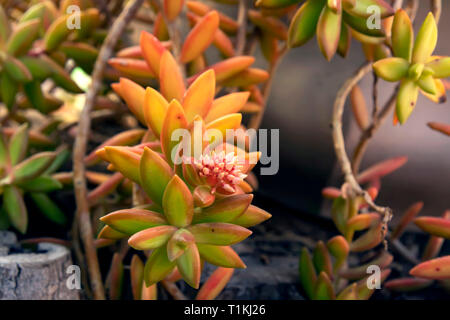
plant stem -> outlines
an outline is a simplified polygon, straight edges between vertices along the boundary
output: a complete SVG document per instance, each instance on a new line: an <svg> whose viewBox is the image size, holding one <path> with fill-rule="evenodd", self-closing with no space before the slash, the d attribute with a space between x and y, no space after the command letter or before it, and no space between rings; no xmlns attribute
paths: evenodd
<svg viewBox="0 0 450 320"><path fill-rule="evenodd" d="M74 172L74 185L77 209L76 217L79 222L79 230L84 246L92 290L95 299L105 299L105 295L99 265L97 254L94 242L92 225L90 219L90 209L87 197L87 188L85 174L85 165L83 160L86 153L87 142L90 131L90 112L93 107L96 96L102 84L102 77L107 61L113 53L113 49L124 30L142 4L144 0L134 0L129 2L115 21L102 46L94 67L92 78L92 82L86 94L86 102L81 114L77 134L75 141L73 154Z"/></svg>
<svg viewBox="0 0 450 320"><path fill-rule="evenodd" d="M178 288L175 283L166 280L162 280L161 283L162 285L168 293L172 296L174 300L187 300L187 298Z"/></svg>
<svg viewBox="0 0 450 320"><path fill-rule="evenodd" d="M238 10L238 14L237 21L239 26L236 39L236 49L237 55L242 55L244 51L246 42L247 24L247 10L248 12L247 4L247 0L240 0L239 3Z"/></svg>
<svg viewBox="0 0 450 320"><path fill-rule="evenodd" d="M387 207L382 207L375 204L368 192L362 189L354 176L350 161L345 149L345 144L342 126L342 117L344 109L345 101L351 90L367 73L371 71L372 67L371 63L367 62L360 67L353 76L349 78L339 90L334 103L332 123L332 133L335 151L337 159L345 177L345 180L348 184L350 188L351 196L361 196L371 208L383 216L384 224L386 230L386 225L392 216L392 210Z"/></svg>

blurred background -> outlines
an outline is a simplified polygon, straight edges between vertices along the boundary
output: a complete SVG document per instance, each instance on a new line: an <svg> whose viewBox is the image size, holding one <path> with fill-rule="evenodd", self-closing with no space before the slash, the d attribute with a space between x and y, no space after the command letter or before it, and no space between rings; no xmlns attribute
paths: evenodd
<svg viewBox="0 0 450 320"><path fill-rule="evenodd" d="M342 177L336 162L332 141L330 125L333 104L336 93L342 84L365 60L359 43L353 42L349 55L346 59L336 56L329 64L320 53L315 38L307 44L288 53L278 70L263 122L262 128L280 128L280 169L277 175L269 176L258 176L260 183L260 193L300 212L329 216L331 201L321 199L321 189L328 185L338 187L342 184ZM424 201L423 215L439 215L446 209L450 208L450 138L428 128L427 123L431 121L450 123L450 101L440 104L436 104L421 96L413 113L405 125L392 126L392 115L377 132L370 142L361 166L361 170L380 161L397 156L407 156L409 160L406 165L382 180L382 188L377 200L377 204L390 206L396 212L402 212L415 201ZM450 55L450 18L450 1L443 1L442 16L439 26L439 40L434 54ZM347 151L350 155L359 137L360 131L352 117L348 102L344 114L344 132L346 137ZM359 84L365 95L368 108L372 108L371 97L372 76L370 74ZM392 94L392 85L379 79L379 99L381 104ZM428 3L423 3L416 18L415 29L416 33L428 11Z"/></svg>

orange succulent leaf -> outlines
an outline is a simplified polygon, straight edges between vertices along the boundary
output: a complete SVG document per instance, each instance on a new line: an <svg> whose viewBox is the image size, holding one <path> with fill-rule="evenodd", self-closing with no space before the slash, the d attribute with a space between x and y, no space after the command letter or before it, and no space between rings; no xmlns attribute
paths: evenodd
<svg viewBox="0 0 450 320"><path fill-rule="evenodd" d="M236 219L246 211L250 204L254 195L242 194L240 195L233 195L216 201L213 205L201 210L201 212L197 213L194 217L194 223L215 222L231 222Z"/></svg>
<svg viewBox="0 0 450 320"><path fill-rule="evenodd" d="M155 284L148 286L147 287L143 282L142 287L141 300L157 300L157 285Z"/></svg>
<svg viewBox="0 0 450 320"><path fill-rule="evenodd" d="M329 199L333 200L341 196L341 190L337 188L333 187L324 187L321 192L323 197Z"/></svg>
<svg viewBox="0 0 450 320"><path fill-rule="evenodd" d="M166 114L162 127L161 132L160 140L162 149L167 161L171 167L173 166L172 155L172 151L176 146L180 142L172 140L172 133L177 129L187 129L188 124L183 108L177 100L172 100L169 105Z"/></svg>
<svg viewBox="0 0 450 320"><path fill-rule="evenodd" d="M173 173L169 165L157 153L152 150L148 148L144 148L143 154L140 160L140 173L141 185L144 190L151 199L156 203L160 205L162 204L163 197L164 191L170 180L172 179Z"/></svg>
<svg viewBox="0 0 450 320"><path fill-rule="evenodd" d="M127 105L130 110L136 117L141 123L145 124L144 114L143 113L143 109L145 93L145 89L136 83L128 79L124 78L120 78L119 84L113 84L112 87L113 89L120 97L124 99Z"/></svg>
<svg viewBox="0 0 450 320"><path fill-rule="evenodd" d="M183 227L187 226L192 222L194 211L193 197L187 185L175 174L170 181L165 189L162 200L162 204L166 218L167 218L171 225L174 225L178 227Z"/></svg>
<svg viewBox="0 0 450 320"><path fill-rule="evenodd" d="M288 28L280 19L274 17L264 16L260 11L254 10L249 10L248 13L249 18L252 23L266 32L270 34L278 39L283 40L287 40Z"/></svg>
<svg viewBox="0 0 450 320"><path fill-rule="evenodd" d="M358 300L368 300L372 295L376 289L370 289L367 285L367 280L368 282L370 276L367 276L367 277L360 280L357 284L357 294ZM391 272L391 269L385 269L381 271L380 278L380 283L384 282Z"/></svg>
<svg viewBox="0 0 450 320"><path fill-rule="evenodd" d="M350 218L347 222L347 228L348 228L355 231L360 231L368 228L372 226L381 220L381 216L377 213L362 213Z"/></svg>
<svg viewBox="0 0 450 320"><path fill-rule="evenodd" d="M101 230L98 235L98 238L101 239L118 240L127 237L128 235L115 230L107 225L106 224Z"/></svg>
<svg viewBox="0 0 450 320"><path fill-rule="evenodd" d="M435 279L439 280L450 279L450 256L445 256L443 257L434 259L423 262L409 271L410 275L417 277L429 279Z"/></svg>
<svg viewBox="0 0 450 320"><path fill-rule="evenodd" d="M269 78L269 73L263 69L253 68L249 68L241 72L240 72L232 77L227 79L221 83L221 85L231 87L244 87L261 83L266 82Z"/></svg>
<svg viewBox="0 0 450 320"><path fill-rule="evenodd" d="M165 50L161 58L159 74L160 86L160 90L164 97L169 101L173 99L180 101L182 101L185 91L185 86L182 74L175 59L169 51Z"/></svg>
<svg viewBox="0 0 450 320"><path fill-rule="evenodd" d="M189 62L193 60L204 52L212 42L218 29L219 23L219 16L216 10L211 11L201 18L187 36L185 41L181 50L180 58L181 62L185 63Z"/></svg>
<svg viewBox="0 0 450 320"><path fill-rule="evenodd" d="M173 21L180 13L182 9L184 4L184 0L164 0L163 3L163 10L166 17L169 21Z"/></svg>
<svg viewBox="0 0 450 320"><path fill-rule="evenodd" d="M237 22L231 18L224 14L218 11L219 17L219 25L222 30L228 33L233 34L237 32L239 26ZM188 10L200 16L204 16L209 12L213 10L212 8L199 1L187 1L186 4Z"/></svg>
<svg viewBox="0 0 450 320"><path fill-rule="evenodd" d="M160 75L160 66L162 55L166 51L166 47L153 35L147 32L142 31L140 37L140 43L141 53L144 59L156 75Z"/></svg>
<svg viewBox="0 0 450 320"><path fill-rule="evenodd" d="M239 256L231 247L227 246L219 246L204 244L197 243L198 250L202 259L214 265L223 267L228 268L246 268L246 266Z"/></svg>
<svg viewBox="0 0 450 320"><path fill-rule="evenodd" d="M401 278L395 279L385 282L384 287L388 289L388 290L400 292L407 292L419 290L424 289L432 284L433 282L432 280L412 277L405 277Z"/></svg>
<svg viewBox="0 0 450 320"><path fill-rule="evenodd" d="M215 196L211 191L211 187L210 187L206 185L199 185L194 189L193 194L195 208L196 207L202 208L211 206L214 202L215 200ZM185 176L185 170L183 170L183 176ZM184 166L183 169L185 168Z"/></svg>
<svg viewBox="0 0 450 320"><path fill-rule="evenodd" d="M194 119L194 117L199 116L205 118L211 108L214 99L215 91L215 75L213 70L207 70L198 77L190 86L186 92L182 103L188 123L191 123Z"/></svg>
<svg viewBox="0 0 450 320"><path fill-rule="evenodd" d="M241 124L242 118L242 114L238 113L232 113L234 114L229 114L220 118L217 119L207 124L206 129L209 130L213 130L213 129L217 130L221 133L223 138L223 142L225 141L226 137L227 130L235 130L239 128ZM220 141L216 141L216 137L212 137L212 139L208 142L212 143L216 143Z"/></svg>
<svg viewBox="0 0 450 320"><path fill-rule="evenodd" d="M216 298L225 287L231 278L235 269L229 268L218 267L220 268L216 269L202 286L199 291L195 299L198 300L212 300Z"/></svg>
<svg viewBox="0 0 450 320"><path fill-rule="evenodd" d="M115 211L104 216L100 220L115 230L128 235L132 235L140 231L157 226L167 225L167 222L163 215L159 213L147 210L134 208L132 209L126 209Z"/></svg>
<svg viewBox="0 0 450 320"><path fill-rule="evenodd" d="M106 146L121 146L132 145L138 143L145 133L145 130L141 129L132 129L120 133L108 139L102 144L88 155L84 160L86 165L93 165L99 162L101 159L97 153L97 151L101 149Z"/></svg>
<svg viewBox="0 0 450 320"><path fill-rule="evenodd" d="M428 125L430 128L434 130L442 133L448 136L450 136L450 126L449 124L445 124L437 122L429 122Z"/></svg>
<svg viewBox="0 0 450 320"><path fill-rule="evenodd" d="M144 264L137 254L134 254L131 261L130 266L130 274L132 291L134 300L140 300L142 295L143 285L144 268Z"/></svg>
<svg viewBox="0 0 450 320"><path fill-rule="evenodd" d="M419 228L428 233L435 236L442 237L446 239L450 239L450 219L443 218L439 217L419 217L414 220L414 222Z"/></svg>
<svg viewBox="0 0 450 320"><path fill-rule="evenodd" d="M369 262L359 266L345 269L339 272L339 276L349 280L356 280L361 279L367 276L367 268L371 265L376 265L380 267L380 269L384 269L391 264L393 260L393 256L387 252L383 251L380 255Z"/></svg>
<svg viewBox="0 0 450 320"><path fill-rule="evenodd" d="M134 152L130 151L130 148L124 147L116 147L108 146L103 149L105 149L108 160L113 166L115 170L121 172L124 176L137 183L140 183L140 179L139 166L140 156Z"/></svg>
<svg viewBox="0 0 450 320"><path fill-rule="evenodd" d="M221 117L231 113L235 113L239 112L243 108L247 101L249 97L250 93L246 91L244 92L238 92L225 95L214 100L212 104L211 108L205 119L207 123L217 119Z"/></svg>
<svg viewBox="0 0 450 320"><path fill-rule="evenodd" d="M146 123L148 127L152 129L153 133L159 138L161 132L163 123L167 110L169 104L165 98L157 91L151 87L147 87L145 93L144 103L143 108L143 112Z"/></svg>
<svg viewBox="0 0 450 320"><path fill-rule="evenodd" d="M372 249L373 248L380 244L383 239L382 234L382 223L380 223L376 226L371 228L358 238L351 243L350 246L350 250L353 252L360 252Z"/></svg>
<svg viewBox="0 0 450 320"><path fill-rule="evenodd" d="M361 184L368 182L375 179L380 178L389 174L393 172L403 166L407 162L408 158L403 156L402 157L398 157L386 160L378 163L374 165L360 173L357 177L358 182Z"/></svg>
<svg viewBox="0 0 450 320"><path fill-rule="evenodd" d="M169 35L168 29L163 17L162 13L158 13L156 16L154 23L153 33L157 39L161 40L159 41L169 40L170 36Z"/></svg>
<svg viewBox="0 0 450 320"><path fill-rule="evenodd" d="M129 58L112 58L108 60L109 65L119 71L123 74L127 76L135 77L148 78L152 78L156 77L155 72L149 68L148 64L144 61L139 59Z"/></svg>
<svg viewBox="0 0 450 320"><path fill-rule="evenodd" d="M424 204L423 202L417 202L410 206L407 210L402 216L401 220L400 221L392 233L391 236L392 239L396 239L400 237L403 233L409 223L413 221L413 220L422 209Z"/></svg>
<svg viewBox="0 0 450 320"><path fill-rule="evenodd" d="M327 243L327 248L331 255L336 259L333 266L333 270L335 271L340 269L345 262L348 256L350 250L349 245L347 241L343 236L339 235L330 239Z"/></svg>
<svg viewBox="0 0 450 320"><path fill-rule="evenodd" d="M243 71L253 64L255 60L255 58L251 56L237 56L235 57L229 58L221 61L208 67L208 69L211 69L215 71L216 81L219 82L223 81ZM194 75L188 79L188 83L192 83L199 75Z"/></svg>

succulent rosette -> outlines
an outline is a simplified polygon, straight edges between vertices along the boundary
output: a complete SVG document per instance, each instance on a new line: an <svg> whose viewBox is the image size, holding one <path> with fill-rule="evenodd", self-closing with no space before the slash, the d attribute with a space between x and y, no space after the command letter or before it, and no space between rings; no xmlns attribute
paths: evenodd
<svg viewBox="0 0 450 320"><path fill-rule="evenodd" d="M0 197L2 206L0 212L0 229L6 228L11 225L16 229L22 233L26 232L28 224L28 218L27 209L23 197L25 192L29 194L31 198L39 209L49 218L55 222L60 223L64 223L66 219L65 216L52 200L45 193L62 188L62 184L50 175L62 164L68 154L61 152L40 152L26 158L28 150L29 135L26 124L12 130L7 130L11 133L8 139L4 131L0 135Z"/></svg>
<svg viewBox="0 0 450 320"><path fill-rule="evenodd" d="M195 76L187 90L184 85L182 74L172 54L153 36L143 32L141 47L145 56L155 54L147 62L152 69L159 71L160 92L150 87L145 89L130 80L123 79L113 87L124 99L133 113L149 129L138 146L104 146L95 152L96 157L108 161L111 169L119 172L125 177L138 184L143 192L144 204L135 208L116 211L100 218L106 225L99 234L100 238L117 239L128 237L129 245L138 250L152 250L144 268L144 278L147 286L164 279L176 268L187 283L198 289L203 261L227 268L244 268L245 264L230 246L247 238L252 232L246 229L270 218L270 214L252 205L251 186L243 180L259 158L259 152L249 152L227 141L227 130L233 131L241 128L242 115L238 111L246 104L249 92L235 92L216 98L216 73L214 69L209 69ZM174 140L174 134L179 129L191 134L187 137L183 135ZM152 49L146 51L147 46L157 46L161 52ZM200 147L199 155L194 151L196 141ZM219 135L204 134L211 130ZM189 147L183 149L184 143Z"/></svg>
<svg viewBox="0 0 450 320"><path fill-rule="evenodd" d="M70 93L83 93L83 91L71 77L68 71L63 68L65 64L70 58L78 66L90 73L98 53L96 46L99 42L93 39L93 34L102 21L99 10L93 7L92 1L70 1L61 1L58 9L53 1L43 1L30 5L17 22L7 16L4 9L0 5L0 88L1 100L10 111L15 104L23 108L33 108L46 115L62 106L63 102L44 90L40 84L50 78L56 86ZM76 5L79 10L79 28L69 28L70 23L74 23L76 19L72 16L73 12L69 11L71 5ZM18 92L23 92L19 99Z"/></svg>
<svg viewBox="0 0 450 320"><path fill-rule="evenodd" d="M450 57L432 56L434 50L437 42L438 32L436 23L433 14L429 13L422 25L414 42L414 35L411 21L408 16L403 10L399 9L395 15L392 30L392 46L394 57L383 59L376 62L373 66L374 70L378 76L387 81L394 82L400 81L400 85L397 96L396 109L396 117L401 124L405 123L408 118L415 107L419 91L420 91L429 99L437 103L446 102L445 89L441 79L450 76Z"/></svg>
<svg viewBox="0 0 450 320"><path fill-rule="evenodd" d="M393 15L394 11L390 5L382 0L336 0L332 1L322 0L307 0L301 6L296 13L292 20L289 28L288 43L290 47L297 47L302 45L309 41L316 33L319 46L321 51L327 60L331 60L336 52L345 57L349 49L352 36L364 43L380 43L384 41L386 33L382 25L377 28L370 28L368 25L368 19L374 12L370 9L375 7L379 9L379 16L383 19ZM299 1L287 1L263 0L256 3L263 7L276 7L278 2L280 6L292 4Z"/></svg>

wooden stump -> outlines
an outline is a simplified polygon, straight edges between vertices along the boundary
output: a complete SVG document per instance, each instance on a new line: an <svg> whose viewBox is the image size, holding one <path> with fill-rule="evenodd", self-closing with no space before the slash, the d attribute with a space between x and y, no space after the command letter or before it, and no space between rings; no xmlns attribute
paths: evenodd
<svg viewBox="0 0 450 320"><path fill-rule="evenodd" d="M75 289L69 289L66 284L68 277L72 275L67 273L67 268L72 264L70 252L66 247L49 243L42 243L38 244L36 252L22 252L16 241L15 235L10 232L0 231L0 300L62 300L79 299L79 290Z"/></svg>

